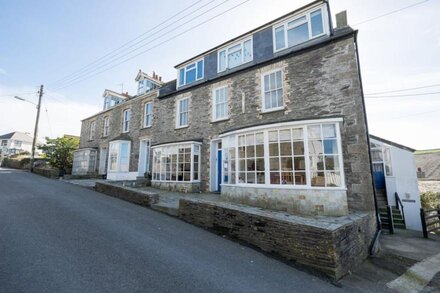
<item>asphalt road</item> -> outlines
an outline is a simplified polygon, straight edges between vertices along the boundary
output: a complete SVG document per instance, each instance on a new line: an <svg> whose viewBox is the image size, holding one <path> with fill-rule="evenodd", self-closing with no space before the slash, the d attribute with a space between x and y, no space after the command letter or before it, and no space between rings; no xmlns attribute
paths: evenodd
<svg viewBox="0 0 440 293"><path fill-rule="evenodd" d="M192 292L341 292L338 288L323 280L294 268L249 248L163 214L77 186L60 181L47 179L27 172L4 169L0 169L0 292Z"/></svg>

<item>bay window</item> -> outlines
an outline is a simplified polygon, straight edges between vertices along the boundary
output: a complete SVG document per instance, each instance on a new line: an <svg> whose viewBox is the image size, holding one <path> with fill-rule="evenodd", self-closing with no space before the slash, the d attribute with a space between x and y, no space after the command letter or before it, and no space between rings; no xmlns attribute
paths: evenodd
<svg viewBox="0 0 440 293"><path fill-rule="evenodd" d="M225 134L222 139L223 151L223 184L243 184L281 186L291 186L321 188L344 187L340 143L339 125L335 122L329 122L319 122L301 125L296 122L275 125L265 128L257 127L255 131L242 130L238 133L232 134Z"/></svg>
<svg viewBox="0 0 440 293"><path fill-rule="evenodd" d="M178 70L179 74L178 75L178 86L183 86L194 82L203 78L204 63L203 59L194 62L186 65Z"/></svg>
<svg viewBox="0 0 440 293"><path fill-rule="evenodd" d="M131 143L128 141L114 141L109 143L109 160L108 164L109 168L109 171L118 172L129 172L130 153Z"/></svg>
<svg viewBox="0 0 440 293"><path fill-rule="evenodd" d="M244 40L234 44L224 49L218 50L218 73L238 66L245 63L252 61L253 59L252 39L251 38Z"/></svg>
<svg viewBox="0 0 440 293"><path fill-rule="evenodd" d="M286 48L295 46L317 37L324 35L326 32L324 25L324 5L323 7L313 9L306 13L289 20L277 26L274 26L274 52L279 51Z"/></svg>
<svg viewBox="0 0 440 293"><path fill-rule="evenodd" d="M152 147L153 151L153 175L152 179L158 181L187 182L200 181L200 164L201 144L196 142L186 142L188 143L170 144L160 146Z"/></svg>

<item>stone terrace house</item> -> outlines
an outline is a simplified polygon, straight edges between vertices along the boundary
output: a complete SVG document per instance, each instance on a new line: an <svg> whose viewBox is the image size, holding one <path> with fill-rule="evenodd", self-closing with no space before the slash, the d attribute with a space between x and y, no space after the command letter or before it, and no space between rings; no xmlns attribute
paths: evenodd
<svg viewBox="0 0 440 293"><path fill-rule="evenodd" d="M80 150L75 153L74 174L106 174L108 180L134 180L147 172L151 174L152 186L186 192L219 192L219 196L230 201L297 214L339 216L355 211L367 211L371 214L368 237L374 232L374 201L368 135L357 51L357 32L347 26L343 18L337 28L333 28L329 15L328 1L316 1L301 8L181 63L176 66L177 79L166 83L154 73L152 77L140 71L136 78L139 85L137 95L127 96L121 101L82 121Z"/></svg>

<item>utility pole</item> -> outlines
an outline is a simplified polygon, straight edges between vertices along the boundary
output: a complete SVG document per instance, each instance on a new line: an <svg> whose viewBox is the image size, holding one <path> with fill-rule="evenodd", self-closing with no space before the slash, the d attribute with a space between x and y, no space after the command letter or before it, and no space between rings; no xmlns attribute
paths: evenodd
<svg viewBox="0 0 440 293"><path fill-rule="evenodd" d="M38 128L40 112L41 104L43 93L43 85L40 86L39 95L39 99L37 107L37 113L35 126L33 140L32 147L32 151L30 163L30 172L33 172L33 167L35 155L35 151L36 143L38 132Z"/></svg>

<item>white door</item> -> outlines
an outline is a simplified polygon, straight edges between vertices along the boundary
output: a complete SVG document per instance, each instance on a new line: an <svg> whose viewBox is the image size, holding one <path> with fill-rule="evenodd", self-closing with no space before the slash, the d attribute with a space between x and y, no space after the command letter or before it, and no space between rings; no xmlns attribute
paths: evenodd
<svg viewBox="0 0 440 293"><path fill-rule="evenodd" d="M108 148L104 147L102 147L101 149L100 147L99 165L99 169L98 171L100 175L103 175L107 173L106 171L107 169L107 160Z"/></svg>
<svg viewBox="0 0 440 293"><path fill-rule="evenodd" d="M138 176L144 176L145 172L149 171L150 153L150 140L146 139L140 141L139 157L138 168Z"/></svg>

